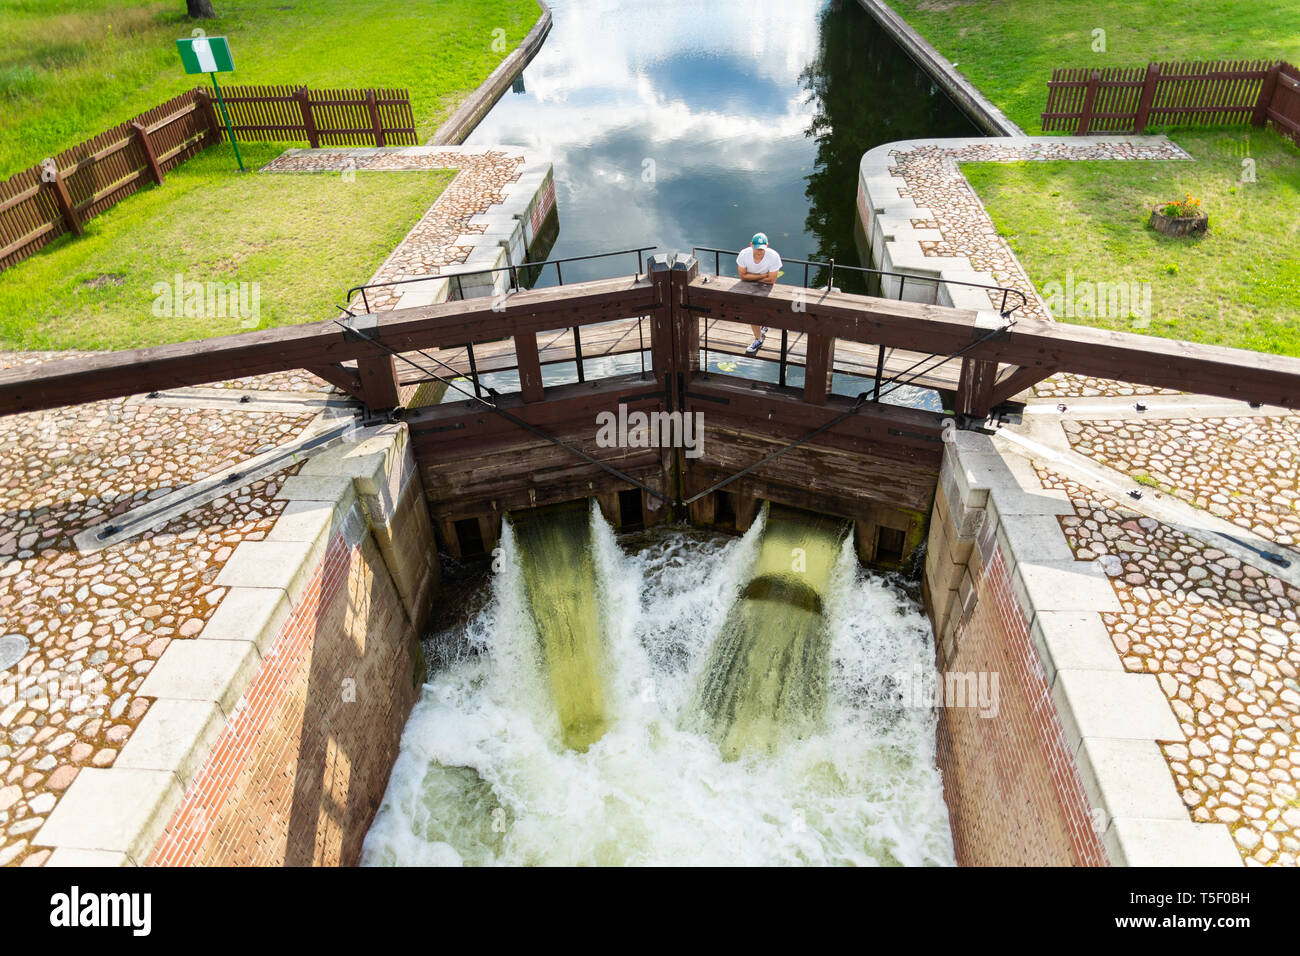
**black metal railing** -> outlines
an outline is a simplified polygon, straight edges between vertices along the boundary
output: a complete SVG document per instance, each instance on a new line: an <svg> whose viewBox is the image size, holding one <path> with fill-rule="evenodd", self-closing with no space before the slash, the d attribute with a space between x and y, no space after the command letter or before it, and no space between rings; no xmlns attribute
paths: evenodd
<svg viewBox="0 0 1300 956"><path fill-rule="evenodd" d="M897 295L880 297L903 299L903 292L907 281L931 283L936 286L943 284L978 289L991 293L999 300L999 312L1004 319L1019 309L1027 306L1028 301L1023 292L1014 288L862 267L838 264L832 259L826 261L808 260L782 257L782 264L803 265L803 288L810 288L811 269L815 267L827 272L826 290L833 288L836 270L877 278L879 290L884 292L884 278L898 279ZM691 253L703 264L704 260L699 253L712 254L714 263L714 275L720 275L721 255L736 257L740 251L710 247L694 246Z"/></svg>
<svg viewBox="0 0 1300 956"><path fill-rule="evenodd" d="M644 272L644 255L658 247L649 246L578 256L573 256L534 262L510 263L507 247L507 265L483 269L442 273L405 279L370 283L349 288L345 301L351 302L356 294L361 293L363 307L366 313L371 312L367 293L371 290L447 279L456 291L455 300L464 300L464 280L470 277L508 272L512 291L519 291L521 287L520 276L525 276L524 286L532 288L547 266L554 266L558 285L564 285L563 264L622 256L637 255L637 277ZM495 277L491 287L495 288Z"/></svg>

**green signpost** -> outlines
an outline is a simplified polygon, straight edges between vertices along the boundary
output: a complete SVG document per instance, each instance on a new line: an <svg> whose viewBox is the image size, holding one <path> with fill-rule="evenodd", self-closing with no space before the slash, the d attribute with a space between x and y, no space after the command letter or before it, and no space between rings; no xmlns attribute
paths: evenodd
<svg viewBox="0 0 1300 956"><path fill-rule="evenodd" d="M233 60L226 37L213 37L199 36L177 40L177 45L186 74L210 74L222 116L241 172L245 171L223 97L216 78L216 72L230 72L234 71Z"/></svg>

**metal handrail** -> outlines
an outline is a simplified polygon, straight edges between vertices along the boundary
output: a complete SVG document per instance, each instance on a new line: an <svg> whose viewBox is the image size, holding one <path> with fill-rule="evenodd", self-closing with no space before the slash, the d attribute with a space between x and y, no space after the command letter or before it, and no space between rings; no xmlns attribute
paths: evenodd
<svg viewBox="0 0 1300 956"><path fill-rule="evenodd" d="M539 269L555 264L559 286L564 285L561 264L630 254L636 253L638 261L637 276L644 272L644 254L657 248L653 246L632 248L610 252L566 257L536 262L508 263L507 265L459 272L449 272L398 280L370 283L353 287L348 290L345 301L350 302L357 293L361 293L363 307L367 313L371 312L366 294L368 290L440 279L456 279L459 298L464 300L462 277L509 271L513 290L519 292L518 271L528 269ZM507 247L507 260L510 252Z"/></svg>
<svg viewBox="0 0 1300 956"><path fill-rule="evenodd" d="M826 262L782 257L782 262L804 265L804 276L803 287L809 288L809 267L814 266L827 268L829 276L827 286L828 291L833 284L835 270L839 269L869 275L899 278L898 300L902 301L902 291L907 279L960 286L1002 293L1002 298L999 312L1003 318L1028 305L1027 297L1019 289L943 278L838 264L832 259ZM699 260L698 252L713 253L715 265L715 275L720 275L720 258L723 254L734 256L739 254L739 250L729 250L713 247L694 246L691 253ZM1008 306L1008 296L1015 296L1019 301Z"/></svg>

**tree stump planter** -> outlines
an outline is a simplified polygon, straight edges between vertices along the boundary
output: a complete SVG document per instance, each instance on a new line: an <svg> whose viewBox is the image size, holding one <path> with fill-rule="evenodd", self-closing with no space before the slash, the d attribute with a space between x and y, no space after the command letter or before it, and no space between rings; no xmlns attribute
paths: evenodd
<svg viewBox="0 0 1300 956"><path fill-rule="evenodd" d="M1205 234L1208 228L1208 215L1203 213L1193 217L1173 217L1164 215L1160 208L1153 208L1149 222L1156 231L1168 236L1175 237Z"/></svg>

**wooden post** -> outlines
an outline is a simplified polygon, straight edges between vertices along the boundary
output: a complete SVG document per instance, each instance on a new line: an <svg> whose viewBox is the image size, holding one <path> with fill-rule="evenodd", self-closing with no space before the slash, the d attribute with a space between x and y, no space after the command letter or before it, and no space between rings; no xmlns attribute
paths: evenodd
<svg viewBox="0 0 1300 956"><path fill-rule="evenodd" d="M395 357L387 354L372 357L358 358L358 371L361 379L362 401L372 410L385 410L394 408L401 404Z"/></svg>
<svg viewBox="0 0 1300 956"><path fill-rule="evenodd" d="M650 343L652 371L659 386L664 387L667 377L673 370L673 322L672 307L671 262L666 254L652 256L647 265L648 276L654 284L657 306L650 317ZM668 407L672 407L670 399Z"/></svg>
<svg viewBox="0 0 1300 956"><path fill-rule="evenodd" d="M1100 72L1093 69L1090 73L1081 110L1077 135L1087 135L1089 131L1100 78Z"/></svg>
<svg viewBox="0 0 1300 956"><path fill-rule="evenodd" d="M804 401L816 405L825 405L829 395L834 362L835 336L816 333L810 333L807 340L804 393Z"/></svg>
<svg viewBox="0 0 1300 956"><path fill-rule="evenodd" d="M987 417L990 408L993 389L996 382L998 364L996 360L979 359L964 357L962 363L956 398L956 414L979 419Z"/></svg>
<svg viewBox="0 0 1300 956"><path fill-rule="evenodd" d="M1282 65L1280 61L1275 63L1266 74L1262 83L1260 93L1252 114L1251 125L1255 127L1262 127L1266 124L1268 117L1268 111L1271 106L1278 84L1278 79Z"/></svg>
<svg viewBox="0 0 1300 956"><path fill-rule="evenodd" d="M1161 75L1160 65L1155 62L1148 65L1135 117L1134 132L1138 134L1143 133L1148 122L1156 91Z"/></svg>
<svg viewBox="0 0 1300 956"><path fill-rule="evenodd" d="M224 137L224 128L218 119L216 109L211 96L202 90L195 90L198 108L205 117L210 134L219 143Z"/></svg>
<svg viewBox="0 0 1300 956"><path fill-rule="evenodd" d="M384 147L386 143L384 132L381 122L374 90L367 91L367 105L371 120L375 141L376 147Z"/></svg>
<svg viewBox="0 0 1300 956"><path fill-rule="evenodd" d="M151 143L147 129L140 122L133 122L132 127L145 159L146 167L152 180L158 185L163 185L164 177Z"/></svg>
<svg viewBox="0 0 1300 956"><path fill-rule="evenodd" d="M544 397L544 392L537 340L535 332L515 332L514 343L521 388L521 394L525 403L541 402Z"/></svg>
<svg viewBox="0 0 1300 956"><path fill-rule="evenodd" d="M59 211L69 230L78 235L83 234L84 230L79 216L74 205L61 172L55 166L53 178L47 180L42 177L43 184L50 188Z"/></svg>
<svg viewBox="0 0 1300 956"><path fill-rule="evenodd" d="M375 343L370 355L357 355L357 366L361 399L370 410L381 411L392 409L402 404L396 365L396 357ZM374 314L350 316L345 322L345 341L354 340L370 341L376 337L378 321Z"/></svg>
<svg viewBox="0 0 1300 956"><path fill-rule="evenodd" d="M693 376L699 369L699 321L702 314L683 307L688 304L689 296L688 287L698 274L698 262L693 256L679 254L672 263L670 296L672 325L673 329L674 368L681 391L689 387ZM707 321L708 315L702 315Z"/></svg>
<svg viewBox="0 0 1300 956"><path fill-rule="evenodd" d="M313 148L319 148L319 136L308 94L306 87L300 87L296 93L309 146Z"/></svg>

